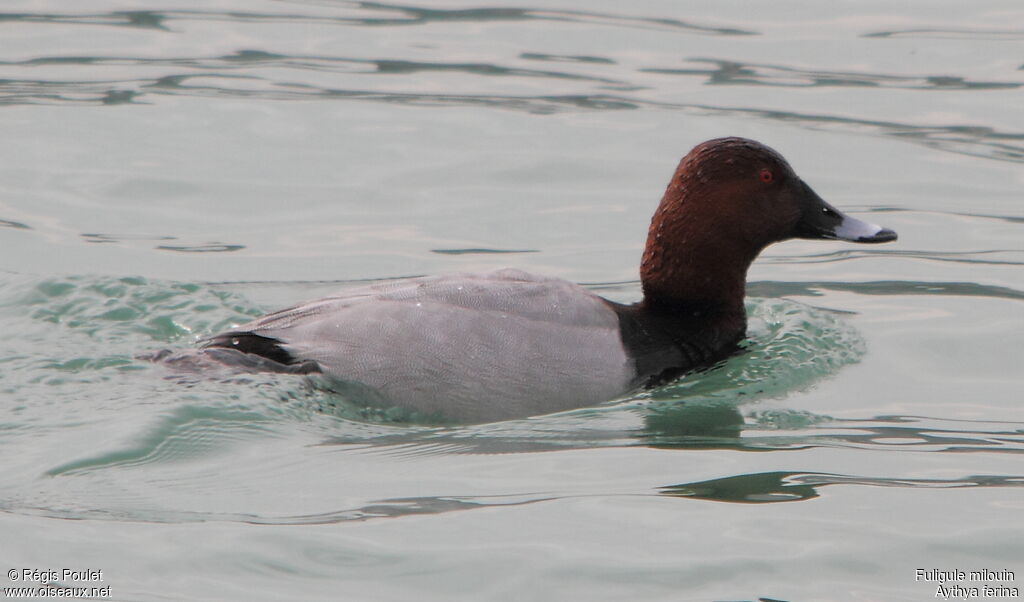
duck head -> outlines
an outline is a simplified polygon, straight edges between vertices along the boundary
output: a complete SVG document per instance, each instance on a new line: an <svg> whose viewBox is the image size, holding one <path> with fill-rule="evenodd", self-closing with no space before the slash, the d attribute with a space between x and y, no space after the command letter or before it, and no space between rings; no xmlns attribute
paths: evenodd
<svg viewBox="0 0 1024 602"><path fill-rule="evenodd" d="M770 244L794 238L841 240L860 243L879 243L895 240L898 236L892 230L848 216L826 202L801 179L779 153L753 140L731 137L710 140L695 147L680 162L653 217L641 266L641 279L645 295L644 304L651 307L695 308L704 311L742 312L747 269L759 253Z"/></svg>

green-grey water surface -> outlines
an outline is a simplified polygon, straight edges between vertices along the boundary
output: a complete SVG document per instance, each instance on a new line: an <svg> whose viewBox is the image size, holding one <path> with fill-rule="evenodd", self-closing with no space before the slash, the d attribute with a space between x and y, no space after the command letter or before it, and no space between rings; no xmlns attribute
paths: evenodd
<svg viewBox="0 0 1024 602"><path fill-rule="evenodd" d="M337 1L93 2L8 0L0 8L0 318L6 344L0 355L0 568L17 571L1 587L36 586L21 570L102 569L102 582L54 581L58 585L101 585L113 600L926 600L950 588L1024 589L1024 429L1022 192L1024 188L1024 8L1016 1L889 3L565 2L525 5L485 0L399 4ZM356 405L303 376L255 375L228 382L184 377L137 358L142 353L192 346L198 338L290 303L388 278L511 266L577 281L618 302L640 297L637 267L651 214L679 157L701 140L726 135L754 137L779 150L823 197L850 213L899 231L898 243L868 247L823 241L791 241L770 248L750 271L747 351L710 371L591 409L484 425L428 425ZM989 580L937 579L926 571L1014 571Z"/></svg>

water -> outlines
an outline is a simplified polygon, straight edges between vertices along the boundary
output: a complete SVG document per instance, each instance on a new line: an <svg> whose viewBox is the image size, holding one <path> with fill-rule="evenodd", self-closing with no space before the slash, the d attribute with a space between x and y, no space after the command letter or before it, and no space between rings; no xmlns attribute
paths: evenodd
<svg viewBox="0 0 1024 602"><path fill-rule="evenodd" d="M102 582L43 578L61 584L109 586L107 599L599 600L934 600L940 571L963 571L943 586L1024 588L1022 349L1021 223L1024 11L1017 2L715 4L565 2L557 4L178 1L159 6L8 0L0 9L0 324L8 343L0 354L0 563L4 569L102 569ZM648 221L676 160L697 142L722 135L752 136L780 150L819 193L838 207L899 231L898 243L875 247L797 240L770 248L751 270L748 353L664 388L573 413L473 426L430 426L356 406L301 378L266 374L228 383L176 379L136 354L191 345L199 337L292 302L386 278L512 266L578 281L619 302L638 298L637 267ZM1014 571L972 582L969 570Z"/></svg>

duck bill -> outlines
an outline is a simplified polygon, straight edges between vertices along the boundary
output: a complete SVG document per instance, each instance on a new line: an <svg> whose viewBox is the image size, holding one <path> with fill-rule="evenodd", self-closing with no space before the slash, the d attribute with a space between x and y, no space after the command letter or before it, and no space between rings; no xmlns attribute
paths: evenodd
<svg viewBox="0 0 1024 602"><path fill-rule="evenodd" d="M803 211L796 229L798 238L841 240L860 243L881 243L897 240L897 235L893 230L849 216L830 205L819 196L806 184L801 181Z"/></svg>

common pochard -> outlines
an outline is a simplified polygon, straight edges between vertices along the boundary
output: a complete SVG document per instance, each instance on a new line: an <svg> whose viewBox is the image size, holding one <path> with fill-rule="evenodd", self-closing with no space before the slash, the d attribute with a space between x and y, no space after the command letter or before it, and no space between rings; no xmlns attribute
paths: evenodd
<svg viewBox="0 0 1024 602"><path fill-rule="evenodd" d="M630 306L609 301L572 282L508 269L482 274L459 274L386 282L305 303L270 314L203 341L200 353L209 359L243 369L323 374L342 383L364 403L399 407L463 422L482 422L537 415L594 405L713 363L736 351L746 332L744 298L747 269L766 245L793 238L828 239L877 244L897 239L894 231L845 215L821 199L776 151L752 140L732 137L704 141L682 158L651 221L640 270L643 298Z"/></svg>

